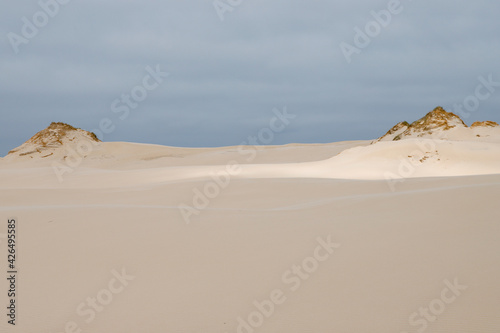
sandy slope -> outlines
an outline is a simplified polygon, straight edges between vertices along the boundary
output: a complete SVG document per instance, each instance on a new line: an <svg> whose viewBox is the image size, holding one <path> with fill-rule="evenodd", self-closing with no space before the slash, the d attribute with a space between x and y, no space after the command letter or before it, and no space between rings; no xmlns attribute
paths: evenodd
<svg viewBox="0 0 500 333"><path fill-rule="evenodd" d="M242 154L237 148L189 149L117 143L102 144L103 151L95 151L62 182L58 181L49 163L29 163L4 160L0 163L0 212L3 221L13 216L18 219L19 278L18 323L15 330L1 320L0 332L52 333L79 330L95 333L158 332L415 332L419 329L430 332L499 332L500 281L500 212L496 200L500 194L498 146L486 144L405 140L388 143L349 142L324 145L295 145L261 148L256 155ZM198 213L190 216L188 223L179 207L183 205L195 207L194 197L216 183L211 174L224 170L230 160L237 160L241 168ZM401 157L418 146L435 149L421 149L422 155L404 159L417 170L401 182L391 183L384 179L384 171L399 172ZM330 254L324 249L319 252L324 260L313 259L319 245L318 236L325 243L329 236L338 247ZM273 291L280 301L267 315L259 314L254 302L269 304ZM120 286L112 271L121 272L122 267L131 278L116 295L108 290ZM435 178L420 177L470 173L498 173L494 175ZM424 316L418 312L431 306L438 315ZM456 282L468 289L451 291L447 284ZM103 300L93 311L88 299ZM7 280L1 279L0 290L7 291ZM244 326L255 319L258 327ZM0 233L6 233L5 224Z"/></svg>
<svg viewBox="0 0 500 333"><path fill-rule="evenodd" d="M262 147L233 147L202 149L177 148L125 143L105 143L91 154L66 170L67 164L45 160L34 162L6 158L0 162L0 182L4 188L118 188L134 186L152 186L156 184L181 181L210 180L216 175L244 179L275 178L361 179L386 180L393 182L416 177L433 177L500 174L500 144L485 142L420 139L407 139L393 142L380 142L370 145L365 141L345 142L323 145L297 145Z"/></svg>
<svg viewBox="0 0 500 333"><path fill-rule="evenodd" d="M259 164L266 163L288 163L314 161L327 159L341 152L346 149L362 145L368 145L371 141L347 141L325 144L292 144L280 146L240 146L208 148L192 148L172 147L159 145L122 142L103 142L95 144L83 160L81 165L99 168L126 169L165 166L212 165L220 165L225 164L230 160L236 160L242 164L255 163ZM69 155L77 149L73 146L69 149L61 148L49 158L37 158L35 164L29 156L20 156L8 155L0 160L0 165L15 164L16 168L23 167L30 167L51 166L55 160L63 163L62 156Z"/></svg>

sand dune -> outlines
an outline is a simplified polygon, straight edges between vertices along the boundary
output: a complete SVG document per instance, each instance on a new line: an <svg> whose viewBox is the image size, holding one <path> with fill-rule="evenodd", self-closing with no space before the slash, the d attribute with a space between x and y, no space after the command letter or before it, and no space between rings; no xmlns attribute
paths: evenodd
<svg viewBox="0 0 500 333"><path fill-rule="evenodd" d="M179 332L193 333L228 332L246 333L261 332L381 332L468 332L499 333L500 281L500 211L496 202L500 194L500 146L493 135L487 140L410 136L399 140L357 141L327 144L256 147L182 148L126 143L102 143L76 157L71 155L78 147L77 141L67 141L57 132L50 132L61 144L28 145L0 160L0 212L2 220L17 219L17 267L16 326L8 325L5 314L0 324L0 332L90 332L94 333ZM4 298L11 282L1 279L0 286ZM6 225L0 231L0 241L5 250ZM60 166L71 169L58 177Z"/></svg>
<svg viewBox="0 0 500 333"><path fill-rule="evenodd" d="M128 173L120 187L29 188L1 190L2 216L16 216L19 223L19 313L17 330L24 332L62 332L71 321L86 332L247 332L246 326L252 320L259 325L258 304L265 304L274 290L282 291L281 301L254 331L259 332L415 332L427 325L433 332L497 332L500 325L497 312L498 304L500 213L493 199L500 195L500 176L485 176L408 179L391 192L384 181L373 181L293 178L283 179L236 179L186 224L178 205L192 203L193 189L206 187L207 180L180 181L131 186ZM122 268L133 279L108 302L104 295L109 283ZM312 260L318 241L329 237L340 246L323 262ZM455 282L464 287L450 304L439 302L443 290ZM92 311L86 300L103 298L102 312ZM434 321L417 314L420 308L428 307L444 305L430 313ZM310 272L293 273L293 266L304 264ZM12 331L2 320L0 330ZM6 281L2 280L0 287L6 291ZM447 297L455 295L448 290Z"/></svg>
<svg viewBox="0 0 500 333"><path fill-rule="evenodd" d="M90 155L81 164L67 172L62 169L62 181L56 177L58 170L66 165L47 162L44 167L37 164L36 170L31 163L14 163L15 169L11 171L8 167L13 162L3 161L8 171L0 170L0 180L4 188L17 188L25 186L36 188L53 187L94 188L123 187L125 178L127 186L148 185L174 181L211 179L217 174L246 179L271 178L367 179L382 180L422 177L437 177L494 174L500 174L500 145L494 143L474 142L452 142L445 140L410 139L394 142L380 142L374 145L369 145L365 142L349 142L318 146L297 145L291 146L261 148L259 152L249 147L244 148L190 149L160 147L122 143L103 144L103 150L118 152L111 158L102 157L101 151L95 153L98 157ZM252 165L248 161L254 154L259 157L252 160ZM322 160L327 154L337 154L332 157ZM229 166L234 167L234 172L227 172ZM271 163L273 157L281 163ZM342 151L349 146L359 146ZM19 177L24 178L25 182L19 182ZM285 161L301 161L289 164ZM13 172L19 176L12 177ZM149 150L149 154L142 153Z"/></svg>

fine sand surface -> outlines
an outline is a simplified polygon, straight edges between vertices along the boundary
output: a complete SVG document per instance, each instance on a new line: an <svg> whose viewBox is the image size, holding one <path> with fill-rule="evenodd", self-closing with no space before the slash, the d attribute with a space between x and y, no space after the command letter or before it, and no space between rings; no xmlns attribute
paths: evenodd
<svg viewBox="0 0 500 333"><path fill-rule="evenodd" d="M500 206L500 155L497 143L425 141L405 141L373 144L363 141L318 145L288 145L238 151L239 147L192 149L106 142L59 182L49 161L14 161L4 157L0 162L0 213L3 222L14 216L18 222L18 302L16 327L7 324L5 313L0 324L0 332L47 333L74 332L111 333L162 332L257 332L310 333L500 332ZM7 280L1 278L0 291L6 305ZM237 166L239 171L225 178L228 165ZM6 254L6 238L1 238L2 253ZM0 230L4 237L7 230L4 222ZM2 255L1 267L5 268L6 255Z"/></svg>

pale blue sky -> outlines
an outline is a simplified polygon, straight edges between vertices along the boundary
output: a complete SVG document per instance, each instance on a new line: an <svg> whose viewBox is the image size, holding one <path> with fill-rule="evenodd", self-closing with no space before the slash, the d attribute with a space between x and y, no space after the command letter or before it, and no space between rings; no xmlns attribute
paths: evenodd
<svg viewBox="0 0 500 333"><path fill-rule="evenodd" d="M243 0L220 18L211 0L168 1L71 1L55 9L53 0L43 0L53 17L42 13L38 1L4 2L0 15L0 111L0 157L54 121L60 121L89 130L98 129L101 119L109 119L116 128L101 138L107 141L128 141L180 146L208 146L237 145L266 126L273 115L272 108L284 108L297 116L285 130L275 136L274 144L298 142L313 143L375 138L383 134L394 124L403 120L414 121L439 104L452 112L454 104L467 102L474 110L465 121L486 120L500 121L500 87L480 88L482 99L474 98L480 77L500 82L499 1L432 1L402 0L387 24L377 26L371 13L387 9L391 1L259 0ZM122 120L112 107L113 102L142 84L148 67L157 67L170 74ZM355 28L365 29L366 24L372 28L369 45L360 47L348 63L340 48L342 41L354 46ZM39 26L37 34L25 27L24 17L33 25L34 15ZM24 38L23 44L17 39L18 54L12 46L13 34Z"/></svg>

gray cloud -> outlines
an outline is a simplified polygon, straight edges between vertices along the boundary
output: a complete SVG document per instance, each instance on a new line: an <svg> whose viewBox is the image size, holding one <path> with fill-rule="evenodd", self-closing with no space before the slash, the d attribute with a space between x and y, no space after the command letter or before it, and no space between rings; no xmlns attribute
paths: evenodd
<svg viewBox="0 0 500 333"><path fill-rule="evenodd" d="M0 13L0 35L4 36L0 43L0 105L2 116L0 139L0 156L20 144L53 121L62 121L90 130L98 127L101 118L111 118L117 129L105 137L105 141L129 141L184 146L213 146L238 144L267 124L272 109L285 107L298 116L287 130L276 137L275 143L303 142L307 143L376 138L396 122L403 120L413 121L439 104L448 108L474 92L479 76L491 75L500 82L498 59L500 43L496 34L500 27L497 16L500 11L500 3L491 2L441 1L431 2L402 0L403 10L364 48L347 63L338 44L342 42L353 43L355 26L362 28L372 19L370 12L386 9L388 1L361 1L340 3L328 1L281 0L269 1L260 0L246 1L226 14L224 22L220 21L211 1L131 1L72 1L62 7L27 45L20 45L20 54L14 54L7 38L9 32L21 33L23 15L29 18L41 8L36 1L13 2ZM144 67L157 65L171 75L122 121L111 110L111 102L140 83L146 73ZM476 120L499 120L500 88L465 120L468 124Z"/></svg>

